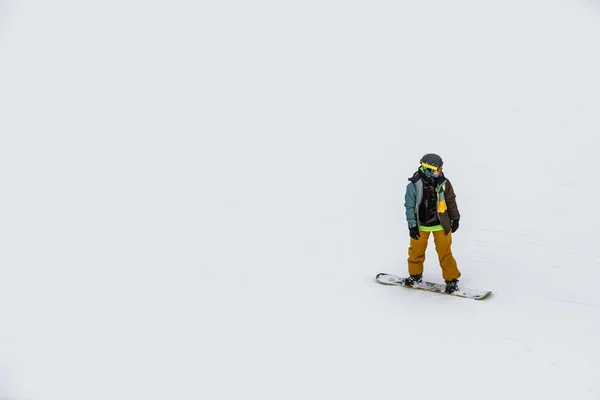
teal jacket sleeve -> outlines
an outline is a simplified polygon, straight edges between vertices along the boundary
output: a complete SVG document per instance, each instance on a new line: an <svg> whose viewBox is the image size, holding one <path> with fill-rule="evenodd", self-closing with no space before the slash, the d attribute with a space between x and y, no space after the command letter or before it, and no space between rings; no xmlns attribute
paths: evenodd
<svg viewBox="0 0 600 400"><path fill-rule="evenodd" d="M405 210L407 223L409 228L417 226L417 217L415 212L416 202L416 185L411 182L406 186L405 201Z"/></svg>

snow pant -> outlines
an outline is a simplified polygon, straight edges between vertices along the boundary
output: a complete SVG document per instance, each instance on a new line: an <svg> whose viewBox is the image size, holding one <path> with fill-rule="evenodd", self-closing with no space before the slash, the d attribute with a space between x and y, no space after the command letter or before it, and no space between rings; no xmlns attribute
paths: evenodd
<svg viewBox="0 0 600 400"><path fill-rule="evenodd" d="M432 232L420 231L420 238L417 240L410 238L410 246L408 250L408 270L410 275L422 274L424 269L425 255L430 234L433 233L435 245L444 280L449 280L458 279L461 275L451 251L452 237L451 233L446 234L443 230Z"/></svg>

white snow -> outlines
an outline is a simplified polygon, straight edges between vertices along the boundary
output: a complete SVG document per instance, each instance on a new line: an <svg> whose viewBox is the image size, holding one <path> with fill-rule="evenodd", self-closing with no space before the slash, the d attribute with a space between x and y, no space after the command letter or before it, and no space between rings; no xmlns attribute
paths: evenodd
<svg viewBox="0 0 600 400"><path fill-rule="evenodd" d="M427 1L148 1L2 0L0 6L0 396L1 400L310 399L537 399L600 400L600 227L598 166L600 122L600 2L583 0ZM408 237L403 204L404 189L422 154L439 152L456 190L462 218L452 246L467 287L493 290L493 297L477 301L375 284L377 272L405 275ZM443 281L431 242L425 272L426 280Z"/></svg>

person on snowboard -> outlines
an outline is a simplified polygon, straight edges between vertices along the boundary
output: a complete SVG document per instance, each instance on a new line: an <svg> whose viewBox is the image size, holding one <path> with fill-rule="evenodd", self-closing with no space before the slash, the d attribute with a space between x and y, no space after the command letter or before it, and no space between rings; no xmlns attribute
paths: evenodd
<svg viewBox="0 0 600 400"><path fill-rule="evenodd" d="M410 235L410 246L408 250L408 269L410 277L406 281L407 287L422 282L422 276L424 268L425 254L429 237L433 233L435 246L446 285L446 293L452 293L458 290L458 279L461 275L456 262L451 251L452 235L458 229L460 216L453 187L442 171L443 161L439 155L430 153L423 156L420 161L420 167L409 180L406 190L405 197L406 216Z"/></svg>

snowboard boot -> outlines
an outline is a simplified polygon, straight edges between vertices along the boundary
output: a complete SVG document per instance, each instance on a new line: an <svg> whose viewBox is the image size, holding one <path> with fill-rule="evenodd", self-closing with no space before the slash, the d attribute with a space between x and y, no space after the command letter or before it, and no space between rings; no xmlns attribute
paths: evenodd
<svg viewBox="0 0 600 400"><path fill-rule="evenodd" d="M410 275L410 277L405 279L405 285L409 287L411 287L415 284L421 283L422 281L422 274L418 274L416 275Z"/></svg>
<svg viewBox="0 0 600 400"><path fill-rule="evenodd" d="M446 283L445 293L450 294L455 292L459 290L458 287L458 280L456 279L454 279L449 281L447 280L445 281Z"/></svg>

